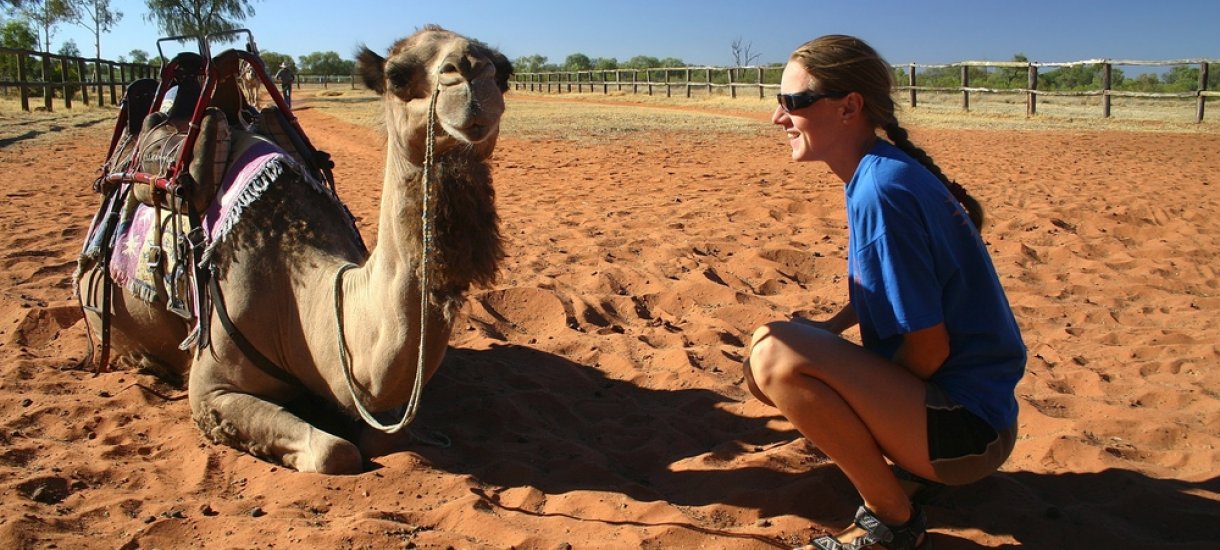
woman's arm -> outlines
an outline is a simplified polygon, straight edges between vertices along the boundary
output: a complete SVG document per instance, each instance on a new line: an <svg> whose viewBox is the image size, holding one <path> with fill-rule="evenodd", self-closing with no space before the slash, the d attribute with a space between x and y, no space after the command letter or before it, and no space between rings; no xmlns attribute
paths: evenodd
<svg viewBox="0 0 1220 550"><path fill-rule="evenodd" d="M948 357L950 352L949 335L943 322L928 328L905 334L902 342L892 360L902 366L919 378L925 380L929 379L941 366Z"/></svg>
<svg viewBox="0 0 1220 550"><path fill-rule="evenodd" d="M836 334L840 334L850 328L858 324L858 318L853 306L850 302L829 319L820 321L811 320L795 316L794 321L810 325Z"/></svg>

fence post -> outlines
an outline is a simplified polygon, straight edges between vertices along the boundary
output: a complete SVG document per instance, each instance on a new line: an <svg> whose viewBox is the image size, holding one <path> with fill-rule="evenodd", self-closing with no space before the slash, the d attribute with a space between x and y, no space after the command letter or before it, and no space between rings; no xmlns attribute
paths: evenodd
<svg viewBox="0 0 1220 550"><path fill-rule="evenodd" d="M634 95L638 93L638 70L632 70L632 94Z"/></svg>
<svg viewBox="0 0 1220 550"><path fill-rule="evenodd" d="M691 71L688 67L684 71L684 76L686 85L685 92L686 98L691 98Z"/></svg>
<svg viewBox="0 0 1220 550"><path fill-rule="evenodd" d="M764 98L763 71L762 67L758 67L757 70L759 97L760 100Z"/></svg>
<svg viewBox="0 0 1220 550"><path fill-rule="evenodd" d="M736 98L736 89L734 79L734 69L729 68L727 72L728 76L728 85L730 90L730 94L731 98Z"/></svg>
<svg viewBox="0 0 1220 550"><path fill-rule="evenodd" d="M651 69L645 69L645 76L647 80L648 96L652 96L654 91L654 86L652 78L652 74Z"/></svg>
<svg viewBox="0 0 1220 550"><path fill-rule="evenodd" d="M915 88L917 80L916 75L916 67L914 64L910 64L908 77L909 95L910 106L914 109L917 105L917 92Z"/></svg>
<svg viewBox="0 0 1220 550"><path fill-rule="evenodd" d="M1027 112L1027 116L1032 116L1036 115L1037 109L1037 100L1036 95L1038 75L1038 69L1036 65L1030 63L1028 73Z"/></svg>
<svg viewBox="0 0 1220 550"><path fill-rule="evenodd" d="M664 74L664 80L666 92L666 97L668 98L672 97L670 81L670 71L667 69L665 69Z"/></svg>
<svg viewBox="0 0 1220 550"><path fill-rule="evenodd" d="M53 90L50 85L51 83L50 72L50 59L48 54L44 53L41 57L43 93L44 103L45 108L49 112L53 110L52 100L53 98Z"/></svg>
<svg viewBox="0 0 1220 550"><path fill-rule="evenodd" d="M707 92L710 98L713 92L712 79L712 71L710 67L706 71Z"/></svg>
<svg viewBox="0 0 1220 550"><path fill-rule="evenodd" d="M23 52L17 54L18 85L22 110L26 112L30 112L29 99L28 78L26 67L28 56Z"/></svg>
<svg viewBox="0 0 1220 550"><path fill-rule="evenodd" d="M1206 61L1202 61L1200 65L1199 94L1197 98L1197 102L1196 123L1202 123L1204 117L1206 98L1203 92L1207 91L1207 87L1209 75L1209 65Z"/></svg>
<svg viewBox="0 0 1220 550"><path fill-rule="evenodd" d="M969 92L965 89L969 87L969 66L964 64L961 68L961 78L963 90L962 91L962 106L964 111L970 111L969 100Z"/></svg>
<svg viewBox="0 0 1220 550"><path fill-rule="evenodd" d="M1103 118L1109 118L1111 115L1111 98L1110 91L1112 87L1112 65L1109 63L1104 63L1102 77L1102 96Z"/></svg>
<svg viewBox="0 0 1220 550"><path fill-rule="evenodd" d="M62 75L61 80L63 84L65 109L71 109L72 105L72 97L75 92L70 85L69 59L66 57L61 57L60 62Z"/></svg>
<svg viewBox="0 0 1220 550"><path fill-rule="evenodd" d="M87 107L89 102L88 95L88 86L86 85L85 74L85 60L81 58L77 58L76 60L79 79L81 84L80 89L82 96L82 103Z"/></svg>
<svg viewBox="0 0 1220 550"><path fill-rule="evenodd" d="M116 82L114 72L115 66L107 62L109 82L108 80L111 106L118 105L119 101L116 92Z"/></svg>
<svg viewBox="0 0 1220 550"><path fill-rule="evenodd" d="M104 92L102 74L102 59L94 59L94 70L97 101L97 106L104 106Z"/></svg>

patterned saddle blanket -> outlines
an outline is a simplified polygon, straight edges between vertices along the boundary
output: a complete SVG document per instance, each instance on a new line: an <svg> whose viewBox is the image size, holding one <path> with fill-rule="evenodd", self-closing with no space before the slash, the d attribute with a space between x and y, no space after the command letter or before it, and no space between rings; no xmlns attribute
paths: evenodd
<svg viewBox="0 0 1220 550"><path fill-rule="evenodd" d="M121 208L110 258L110 276L113 281L134 295L150 303L157 303L167 300L169 308L187 319L195 316L193 304L198 302L191 294L189 256L190 243L185 239L190 226L186 216L164 208L154 208L136 198L134 193L116 194L125 201ZM252 204L288 169L302 176L306 172L282 148L264 139L248 136L248 142L229 165L220 183L219 193L201 216L201 227L206 246L200 262L206 262L215 247L221 243L240 219L245 209ZM84 255L100 255L102 247L97 229ZM320 190L324 187L306 175L306 180Z"/></svg>

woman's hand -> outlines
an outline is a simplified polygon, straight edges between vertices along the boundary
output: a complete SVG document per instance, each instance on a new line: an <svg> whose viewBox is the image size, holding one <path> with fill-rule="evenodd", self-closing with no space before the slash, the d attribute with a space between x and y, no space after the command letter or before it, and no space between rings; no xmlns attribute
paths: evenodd
<svg viewBox="0 0 1220 550"><path fill-rule="evenodd" d="M810 326L836 334L841 334L848 329L858 324L858 318L853 306L849 303L842 309L829 319L825 320L812 320L797 316L793 316L792 321Z"/></svg>

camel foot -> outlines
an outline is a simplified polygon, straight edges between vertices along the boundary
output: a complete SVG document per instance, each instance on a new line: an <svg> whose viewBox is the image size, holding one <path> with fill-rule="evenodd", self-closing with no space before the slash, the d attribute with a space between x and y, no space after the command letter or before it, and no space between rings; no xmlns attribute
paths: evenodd
<svg viewBox="0 0 1220 550"><path fill-rule="evenodd" d="M363 458L359 449L350 442L320 430L310 428L304 451L284 455L284 463L302 472L313 472L333 475L356 474L363 472Z"/></svg>

